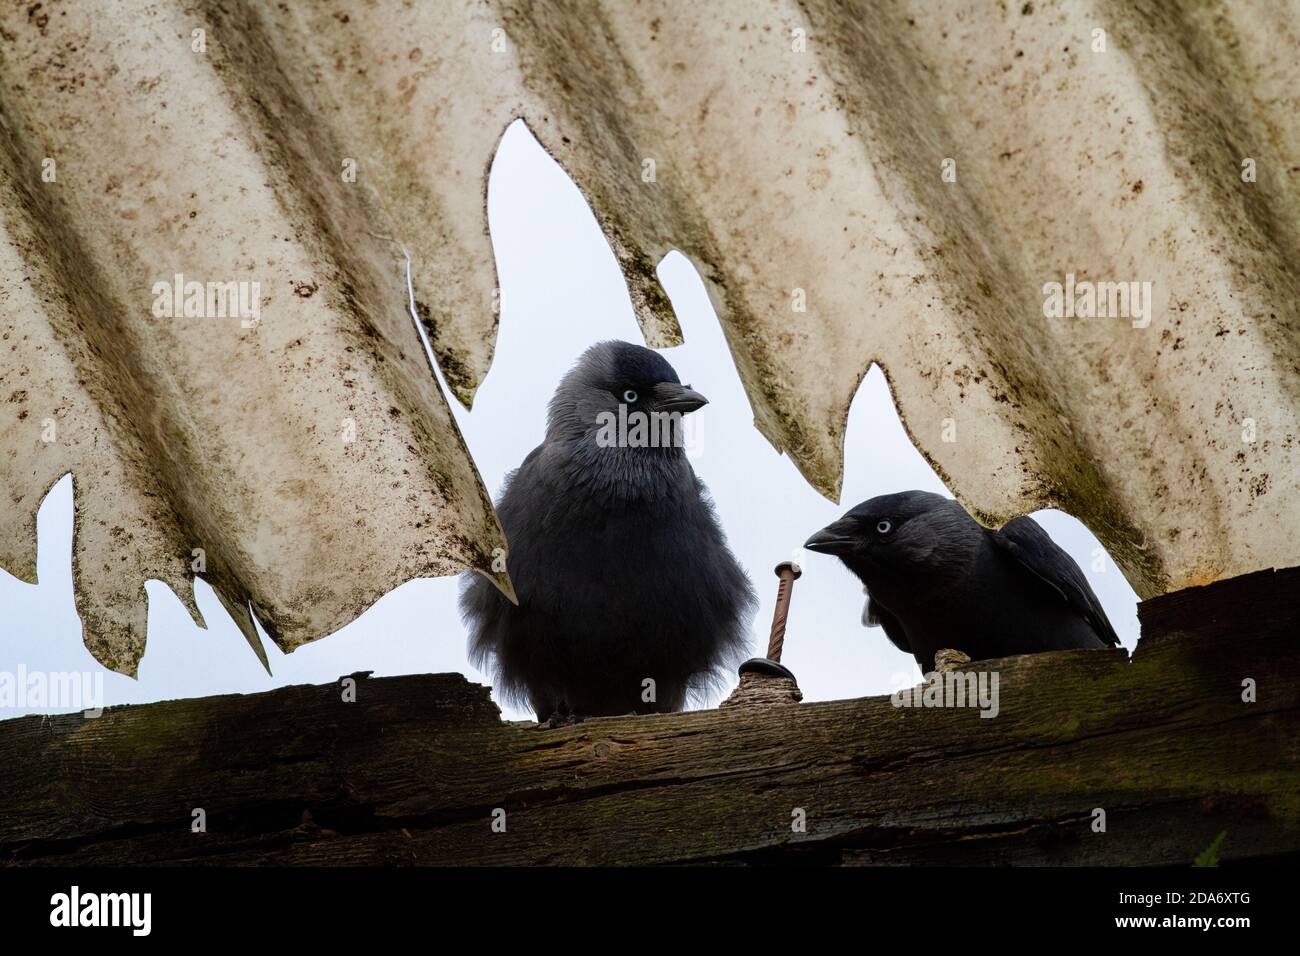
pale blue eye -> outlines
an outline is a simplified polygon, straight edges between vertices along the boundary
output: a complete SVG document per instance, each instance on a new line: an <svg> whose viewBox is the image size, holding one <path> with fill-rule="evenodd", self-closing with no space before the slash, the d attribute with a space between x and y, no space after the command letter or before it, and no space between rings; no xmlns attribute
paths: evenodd
<svg viewBox="0 0 1300 956"><path fill-rule="evenodd" d="M638 398L638 393L632 389L628 389L622 394L623 401L628 404L634 404Z"/></svg>
<svg viewBox="0 0 1300 956"><path fill-rule="evenodd" d="M882 519L877 523L876 528L877 532L881 534L888 534L893 528L892 522L888 519Z"/></svg>

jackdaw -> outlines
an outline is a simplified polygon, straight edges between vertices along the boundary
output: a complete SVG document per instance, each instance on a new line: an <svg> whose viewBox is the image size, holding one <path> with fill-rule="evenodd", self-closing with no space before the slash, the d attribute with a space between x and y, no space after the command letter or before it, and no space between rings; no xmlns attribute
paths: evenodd
<svg viewBox="0 0 1300 956"><path fill-rule="evenodd" d="M481 575L464 576L459 604L469 629L469 653L475 665L494 672L500 693L508 700L531 705L539 721L682 710L688 697L708 690L743 654L756 602L749 580L729 550L706 489L686 459L681 416L708 404L704 396L681 383L671 364L652 350L618 340L594 344L562 379L550 403L545 439L507 479L496 508L509 545L506 565L519 601L516 607Z"/></svg>
<svg viewBox="0 0 1300 956"><path fill-rule="evenodd" d="M960 650L975 660L1070 648L1103 648L1120 642L1081 569L1030 516L1017 517L995 532L978 524L956 501L928 492L907 491L869 499L808 539L804 548L836 556L864 583L869 597L863 623L882 627L894 646L914 656L923 673L933 671L935 651L945 648Z"/></svg>

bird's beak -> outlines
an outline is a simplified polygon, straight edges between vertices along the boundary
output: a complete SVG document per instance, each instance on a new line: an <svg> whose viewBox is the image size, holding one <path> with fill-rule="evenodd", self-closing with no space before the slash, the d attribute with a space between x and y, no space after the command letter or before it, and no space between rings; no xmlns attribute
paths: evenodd
<svg viewBox="0 0 1300 956"><path fill-rule="evenodd" d="M668 382L655 385L655 409L668 412L688 413L696 410L708 404L708 400L701 394L688 387Z"/></svg>
<svg viewBox="0 0 1300 956"><path fill-rule="evenodd" d="M804 544L804 548L813 551L836 556L847 553L855 548L857 541L851 522L844 517L813 534Z"/></svg>

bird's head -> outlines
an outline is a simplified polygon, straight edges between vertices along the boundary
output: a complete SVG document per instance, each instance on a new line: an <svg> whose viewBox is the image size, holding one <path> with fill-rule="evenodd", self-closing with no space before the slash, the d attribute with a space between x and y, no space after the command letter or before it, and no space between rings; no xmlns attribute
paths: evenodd
<svg viewBox="0 0 1300 956"><path fill-rule="evenodd" d="M561 381L549 406L547 440L588 440L599 448L661 448L680 453L682 446L682 416L707 404L707 398L681 383L675 370L662 356L648 348L621 341L605 341L590 347Z"/></svg>
<svg viewBox="0 0 1300 956"><path fill-rule="evenodd" d="M934 584L946 578L963 574L980 542L982 529L956 501L929 492L907 491L873 498L854 507L844 516L811 536L803 546L809 550L836 556L866 585L872 596L889 606L892 601L896 604L914 594L918 585Z"/></svg>

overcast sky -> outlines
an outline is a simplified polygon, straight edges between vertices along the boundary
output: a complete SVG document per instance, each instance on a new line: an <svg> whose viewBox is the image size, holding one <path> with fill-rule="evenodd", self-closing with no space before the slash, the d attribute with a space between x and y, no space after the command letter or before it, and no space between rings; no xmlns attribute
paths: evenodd
<svg viewBox="0 0 1300 956"><path fill-rule="evenodd" d="M561 375L588 345L606 338L641 341L620 271L582 195L518 122L506 133L491 171L488 215L502 284L501 321L495 361L470 413L451 402L483 479L495 499L503 479L543 437L546 403ZM693 465L711 490L727 537L762 599L753 629L755 655L764 653L776 588L773 568L812 533L867 497L905 489L948 491L906 438L879 369L872 368L855 399L849 421L842 503L825 501L758 433L715 315L691 263L674 252L659 266L659 275L681 323L687 344L664 353L682 377L711 400L693 417ZM136 680L104 671L105 704L265 690L289 684L329 682L353 671L372 670L378 675L456 671L486 682L466 661L464 628L456 610L457 579L443 578L411 581L385 596L350 626L286 656L265 639L274 676L268 677L208 586L198 581L195 595L210 629L197 629L168 587L150 580L148 645ZM880 694L920 677L912 658L893 648L881 630L861 627L862 588L833 558L807 553L793 597L783 661L795 672L807 701ZM27 585L0 571L0 671L103 671L83 646L71 588L72 484L67 476L54 487L39 511L39 586ZM1135 594L1108 557L1101 572L1094 569L1095 538L1074 518L1049 510L1035 515L1085 571L1126 647L1133 649L1137 632ZM509 719L530 719L532 714L507 708ZM2 718L31 711L19 708L0 712Z"/></svg>

